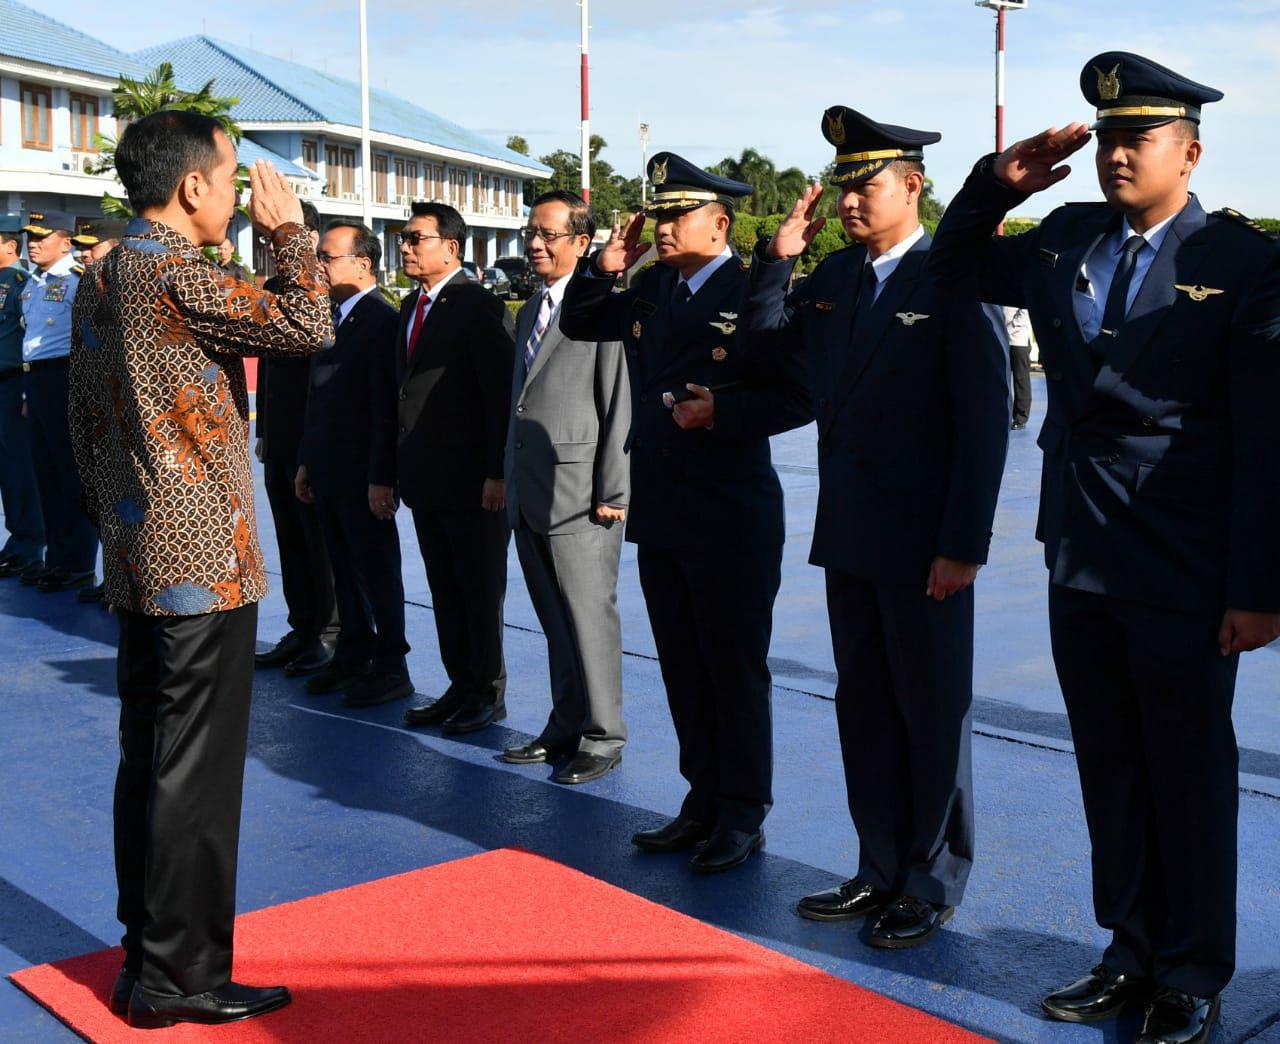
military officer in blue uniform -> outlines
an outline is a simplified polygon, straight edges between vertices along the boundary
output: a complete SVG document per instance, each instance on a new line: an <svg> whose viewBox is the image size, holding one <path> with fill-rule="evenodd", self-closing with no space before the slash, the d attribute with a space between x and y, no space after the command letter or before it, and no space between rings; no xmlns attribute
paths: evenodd
<svg viewBox="0 0 1280 1044"><path fill-rule="evenodd" d="M846 106L832 106L822 115L822 133L837 151L831 181L838 194L837 213L853 245L825 259L795 293L787 294L794 263L825 222L813 217L825 188L813 185L770 240L756 246L745 318L751 349L774 353L802 352L807 362L811 405L818 424L820 492L810 562L825 569L829 620L838 674L836 709L850 810L859 838L859 867L851 881L799 900L798 913L820 922L874 918L868 942L888 949L916 946L932 938L961 901L975 852L970 713L972 698L974 579L987 558L1008 436L1008 392L1002 343L978 302L939 288L924 274L931 241L917 212L924 185L924 148L941 140L937 133L881 124Z"/></svg>
<svg viewBox="0 0 1280 1044"><path fill-rule="evenodd" d="M47 540L44 572L29 579L43 593L94 587L98 536L84 509L81 485L72 450L68 420L68 386L73 300L84 270L71 255L75 221L70 214L52 211L30 212L24 229L33 270L22 294L25 329L23 344L23 389L32 437L32 454L39 487Z"/></svg>
<svg viewBox="0 0 1280 1044"><path fill-rule="evenodd" d="M23 337L21 298L30 277L20 262L22 218L20 214L0 214L0 495L9 536L0 552L0 577L18 576L29 570L35 572L43 567L44 533L38 489L32 464L28 424L22 413L22 345Z"/></svg>
<svg viewBox="0 0 1280 1044"><path fill-rule="evenodd" d="M1038 534L1050 572L1049 613L1053 654L1072 729L1092 847L1095 914L1112 939L1096 968L1041 1003L1051 1018L1081 1023L1111 1017L1131 1001L1147 1006L1140 1042L1188 1042L1207 1038L1235 964L1238 753L1230 712L1239 655L1280 636L1280 431L1273 412L1280 397L1280 297L1276 243L1233 211L1206 213L1188 185L1203 152L1198 133L1202 107L1224 95L1137 54L1101 53L1085 64L1079 82L1096 115L1096 168L1104 201L1060 207L1024 236L991 238L1006 211L1069 174L1061 162L1088 142L1090 128L1081 122L1045 132L980 161L941 221L931 261L938 279L989 302L1029 308L1047 378L1047 416L1038 440L1044 454Z"/></svg>
<svg viewBox="0 0 1280 1044"><path fill-rule="evenodd" d="M711 174L667 151L649 162L657 263L640 274L630 289L614 293L615 277L632 268L648 248L639 241L646 217L639 213L593 257L582 260L566 291L559 320L563 334L578 341L623 341L634 403L630 453L632 500L625 538L638 545L638 567L680 749L680 771L690 785L678 817L658 828L639 832L632 841L645 852L674 852L700 845L692 866L700 872L723 871L741 864L765 842L761 825L772 802L771 676L766 662L784 538L783 492L771 464L768 437L805 421L800 369L748 354L737 335L748 272L728 243L735 207L750 186Z"/></svg>

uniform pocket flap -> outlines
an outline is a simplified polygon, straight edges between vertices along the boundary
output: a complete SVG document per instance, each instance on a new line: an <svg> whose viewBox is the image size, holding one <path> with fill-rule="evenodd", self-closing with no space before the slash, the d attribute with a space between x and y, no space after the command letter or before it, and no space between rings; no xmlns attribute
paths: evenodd
<svg viewBox="0 0 1280 1044"><path fill-rule="evenodd" d="M559 443L555 444L556 457L557 463L569 463L594 462L597 446L595 442L581 442L579 443Z"/></svg>

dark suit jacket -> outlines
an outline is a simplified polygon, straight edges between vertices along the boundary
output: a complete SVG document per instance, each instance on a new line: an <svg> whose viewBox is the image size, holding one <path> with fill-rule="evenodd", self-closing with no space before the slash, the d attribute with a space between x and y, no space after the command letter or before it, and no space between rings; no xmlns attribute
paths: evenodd
<svg viewBox="0 0 1280 1044"><path fill-rule="evenodd" d="M811 402L818 425L820 490L810 561L816 565L883 582L924 585L935 555L977 564L986 563L1008 436L1008 396L1003 347L980 304L934 286L924 275L930 242L927 233L899 261L861 327L850 336L858 284L868 251L855 245L825 259L795 293L784 298L793 262L770 262L758 251L752 269L746 321L752 342L761 351L805 353Z"/></svg>
<svg viewBox="0 0 1280 1044"><path fill-rule="evenodd" d="M679 273L660 263L642 273L630 289L614 294L614 280L593 275L585 258L566 291L559 318L561 331L572 340L624 342L632 397L632 433L629 442L632 494L625 539L666 549L695 550L780 547L784 539L783 492L771 464L768 437L806 422L802 371L798 358L746 352L737 333L747 280L747 266L735 257L724 263L694 295L685 319L674 323L669 306ZM661 400L663 391L679 391L689 382L710 386L741 380L742 387L716 395L714 425L711 429L681 430Z"/></svg>
<svg viewBox="0 0 1280 1044"><path fill-rule="evenodd" d="M398 391L397 471L400 496L412 509L459 510L479 507L485 479L502 480L513 362L513 322L503 302L460 274L447 282L428 311L412 361L406 361L406 336L421 290L412 292L402 305L394 350Z"/></svg>
<svg viewBox="0 0 1280 1044"><path fill-rule="evenodd" d="M256 437L264 439L264 460L280 464L291 472L296 468L305 415L311 361L306 358L290 358L263 354L259 359L256 398ZM277 292L277 276L264 283L264 290Z"/></svg>
<svg viewBox="0 0 1280 1044"><path fill-rule="evenodd" d="M996 181L990 157L981 161L947 211L931 259L937 277L986 301L1029 308L1047 379L1047 417L1038 441L1044 453L1038 533L1054 583L1184 611L1219 614L1226 608L1280 612L1280 428L1274 416L1280 397L1280 283L1263 275L1276 269L1277 246L1269 237L1228 214L1206 214L1194 197L1175 218L1100 371L1094 365L1073 311L1072 294L1079 267L1100 237L1118 226L1121 216L1100 203L1057 208L1034 231L1015 237L991 238L1005 212L1026 198Z"/></svg>
<svg viewBox="0 0 1280 1044"><path fill-rule="evenodd" d="M314 491L322 496L365 492L370 484L393 486L396 480L395 449L395 339L399 316L375 288L362 298L337 328L334 346L311 357L310 382L299 459L308 469L308 481Z"/></svg>

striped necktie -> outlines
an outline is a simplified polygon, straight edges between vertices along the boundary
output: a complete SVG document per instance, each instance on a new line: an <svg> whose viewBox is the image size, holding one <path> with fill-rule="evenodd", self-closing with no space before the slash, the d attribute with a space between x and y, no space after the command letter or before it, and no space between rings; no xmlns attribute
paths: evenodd
<svg viewBox="0 0 1280 1044"><path fill-rule="evenodd" d="M526 370L526 374L531 370L538 353L542 340L550 324L553 309L552 298L550 290L544 290L534 326L524 350L524 358Z"/></svg>

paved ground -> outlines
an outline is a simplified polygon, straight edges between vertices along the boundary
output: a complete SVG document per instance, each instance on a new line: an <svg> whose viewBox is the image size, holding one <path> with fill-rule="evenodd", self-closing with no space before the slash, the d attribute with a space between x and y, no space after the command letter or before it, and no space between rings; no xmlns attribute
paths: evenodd
<svg viewBox="0 0 1280 1044"><path fill-rule="evenodd" d="M403 705L348 712L334 697L312 698L277 673L259 676L247 770L239 906L248 910L497 847L521 845L981 1032L1012 1041L1129 1041L1136 1020L1098 1028L1052 1025L1038 1016L1037 997L1090 966L1104 942L1090 911L1087 845L1067 724L1049 659L1042 562L1032 536L1038 456L1031 432L1014 433L991 565L980 577L975 759L979 848L966 902L938 942L920 951L890 953L865 947L855 929L802 922L790 910L797 896L845 878L856 864L856 841L848 821L830 698L834 681L818 572L805 564L817 486L811 430L778 439L774 451L787 489L789 530L772 657L775 672L776 806L767 824L768 853L732 876L695 879L679 857L642 857L626 841L631 832L675 811L681 798L674 743L630 549L625 554L620 597L624 615L625 683L631 737L622 770L585 789L556 787L544 767L516 768L495 760L501 746L537 734L547 710L545 649L512 553L507 619L510 716L503 726L460 741L406 732L398 724ZM0 701L6 725L0 733L0 973L108 945L117 939L110 847L110 794L115 758L114 621L63 596L40 596L9 581L0 586ZM1244 660L1235 709L1242 761L1239 973L1226 994L1220 1041L1280 1041L1280 699L1280 649L1272 647ZM424 695L443 691L425 581L409 520L402 516L414 680ZM0 1041L62 1041L74 1037L17 990L0 982ZM260 636L265 643L284 631L278 583L263 607ZM259 491L268 559L274 559L264 496ZM537 897L505 896L515 909Z"/></svg>

